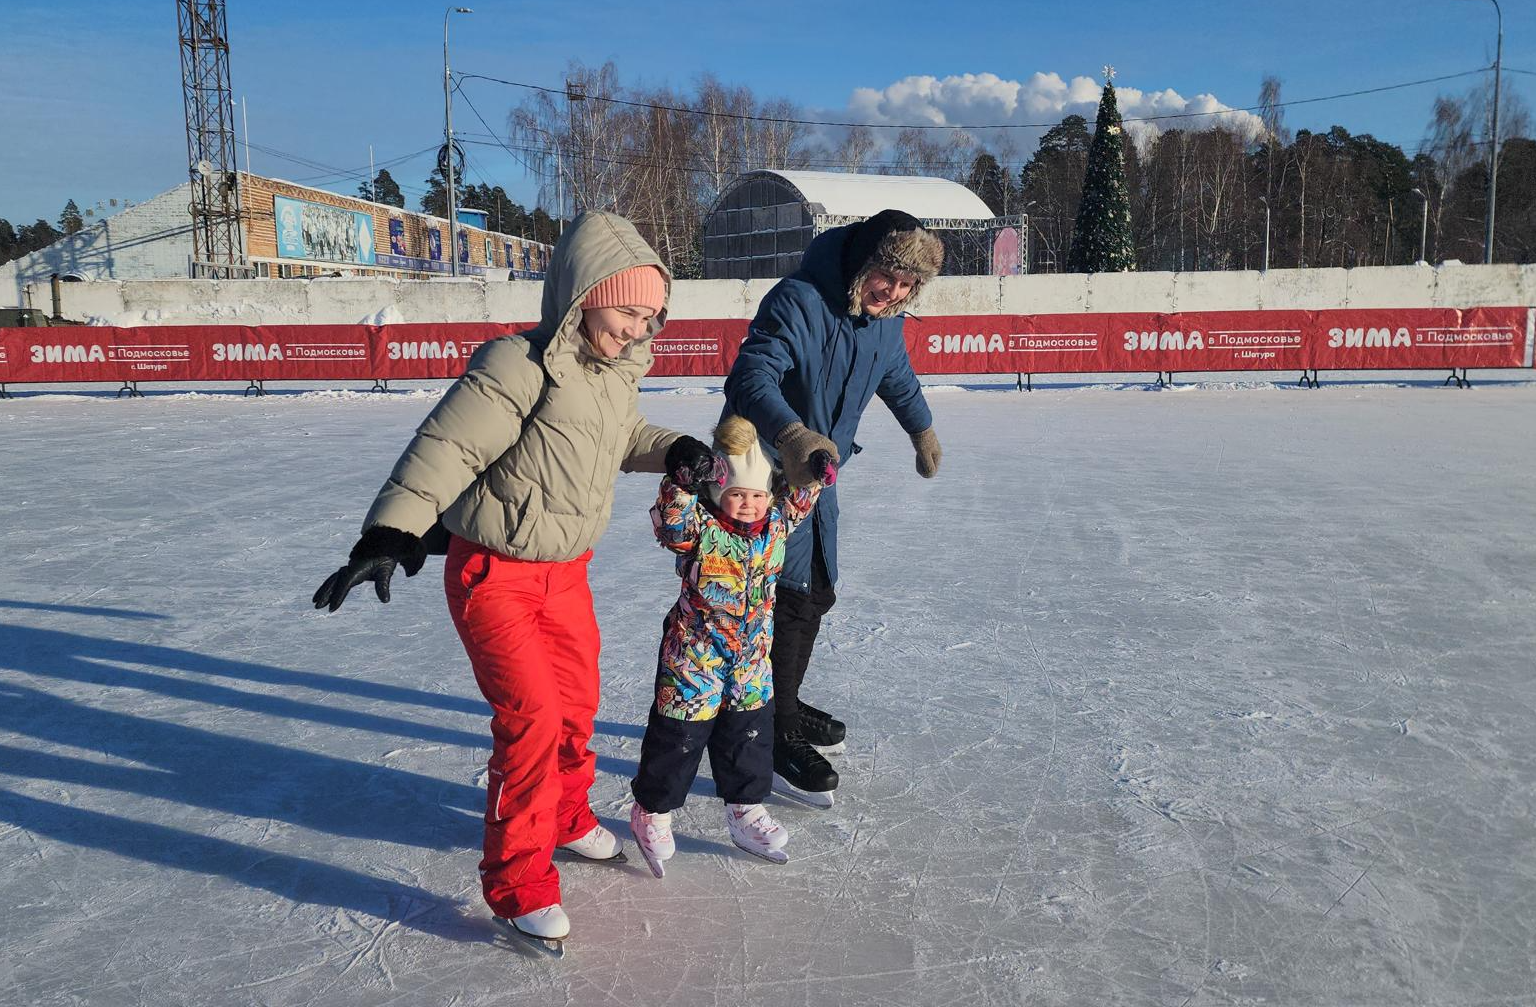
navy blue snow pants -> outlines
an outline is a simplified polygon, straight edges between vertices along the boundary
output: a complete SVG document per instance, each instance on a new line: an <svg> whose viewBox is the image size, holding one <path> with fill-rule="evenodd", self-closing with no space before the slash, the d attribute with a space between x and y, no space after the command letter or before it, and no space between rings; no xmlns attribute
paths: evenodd
<svg viewBox="0 0 1536 1007"><path fill-rule="evenodd" d="M631 788L636 801L649 813L666 813L682 807L698 772L704 751L708 748L717 797L728 803L755 804L765 800L772 787L773 701L751 711L730 710L722 706L713 720L687 721L660 715L652 705L642 745L639 767Z"/></svg>

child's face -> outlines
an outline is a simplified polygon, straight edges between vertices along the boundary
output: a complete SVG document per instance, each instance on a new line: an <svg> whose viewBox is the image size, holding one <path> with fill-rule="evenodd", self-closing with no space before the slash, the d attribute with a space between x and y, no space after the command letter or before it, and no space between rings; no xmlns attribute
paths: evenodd
<svg viewBox="0 0 1536 1007"><path fill-rule="evenodd" d="M737 487L733 487L721 493L719 505L722 513L732 520L749 525L761 519L766 515L771 497L766 491Z"/></svg>

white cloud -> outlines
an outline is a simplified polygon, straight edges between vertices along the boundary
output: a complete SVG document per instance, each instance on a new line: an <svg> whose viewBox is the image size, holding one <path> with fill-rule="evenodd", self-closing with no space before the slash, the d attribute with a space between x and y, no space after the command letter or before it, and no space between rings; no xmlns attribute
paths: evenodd
<svg viewBox="0 0 1536 1007"><path fill-rule="evenodd" d="M880 88L857 88L843 110L827 111L825 118L880 124L911 124L972 126L980 124L1045 124L1019 129L970 131L976 141L995 148L1007 134L1021 158L1030 156L1045 130L1070 114L1083 115L1092 126L1103 85L1087 75L1065 80L1056 73L1036 73L1024 81L1008 80L991 73L954 75L946 77L909 76ZM1144 90L1117 82L1117 100L1123 119L1191 113L1219 113L1188 118L1125 123L1128 132L1143 149L1165 129L1203 130L1221 126L1253 138L1262 133L1261 119L1250 112L1235 110L1208 93L1187 98L1172 89ZM881 130L881 138L891 140L890 131Z"/></svg>

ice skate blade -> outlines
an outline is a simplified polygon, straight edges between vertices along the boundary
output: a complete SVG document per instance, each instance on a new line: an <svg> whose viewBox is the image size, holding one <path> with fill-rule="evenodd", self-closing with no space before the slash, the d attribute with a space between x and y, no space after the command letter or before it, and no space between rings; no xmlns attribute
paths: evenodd
<svg viewBox="0 0 1536 1007"><path fill-rule="evenodd" d="M647 865L650 871L656 879L663 879L665 872L663 861L656 859L647 851L641 846L642 858Z"/></svg>
<svg viewBox="0 0 1536 1007"><path fill-rule="evenodd" d="M564 939L542 938L531 935L518 930L518 934L536 948L556 959L563 959L565 956Z"/></svg>
<svg viewBox="0 0 1536 1007"><path fill-rule="evenodd" d="M812 746L817 752L823 755L835 755L844 754L847 749L846 741L840 741L835 744L826 746L817 745L813 743Z"/></svg>
<svg viewBox="0 0 1536 1007"><path fill-rule="evenodd" d="M517 927L512 921L497 916L496 922L507 934L526 944L531 948L557 959L563 959L565 955L564 944L565 938L544 938L526 932Z"/></svg>
<svg viewBox="0 0 1536 1007"><path fill-rule="evenodd" d="M819 792L802 790L795 787L778 774L773 773L773 789L780 794L797 800L810 806L820 808L831 808L834 804L834 791Z"/></svg>
<svg viewBox="0 0 1536 1007"><path fill-rule="evenodd" d="M557 851L565 855L562 859L568 861L617 865L629 863L625 851L621 849L611 857L603 858L590 858L566 847L557 847Z"/></svg>
<svg viewBox="0 0 1536 1007"><path fill-rule="evenodd" d="M782 849L776 850L761 850L748 846L732 837L733 843L741 850L761 859L777 865L787 864L789 859L787 855Z"/></svg>

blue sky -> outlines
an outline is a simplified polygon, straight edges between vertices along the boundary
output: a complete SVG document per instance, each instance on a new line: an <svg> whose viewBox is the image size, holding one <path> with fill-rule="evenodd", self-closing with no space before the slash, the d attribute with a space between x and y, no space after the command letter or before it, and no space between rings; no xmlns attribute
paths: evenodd
<svg viewBox="0 0 1536 1007"><path fill-rule="evenodd" d="M961 78L944 91L948 121L986 111L986 77L973 91L962 75L993 74L1004 83L1053 74L1068 83L1112 63L1121 89L1213 96L1228 107L1253 105L1265 74L1281 77L1286 99L1306 98L1471 70L1493 60L1495 9L1487 0L1341 0L1070 2L837 3L790 0L770 4L591 0L537 4L504 0L469 0L476 13L453 18L451 35L454 70L557 86L568 61L615 61L624 82L686 86L702 71L835 117L884 99L888 122L934 104L891 102L890 86L909 77ZM112 197L142 201L187 177L174 0L0 0L0 215L18 223L54 218L69 197L84 209ZM254 171L353 192L359 178L337 180L332 168L366 171L370 143L380 163L441 142L442 4L409 1L230 0L233 93L246 101L252 142L326 167L312 167L253 150ZM1413 148L1421 140L1436 84L1287 109L1289 127L1323 129L1335 123ZM1536 72L1536 3L1504 0L1505 67ZM532 200L536 185L519 164L492 147L470 147L470 180L504 185L517 199ZM494 127L523 93L483 82L467 82L467 94ZM424 154L391 169L413 205L432 161ZM1506 73L1505 86L1536 107L1536 75ZM467 108L456 104L456 128L483 131ZM1469 78L1437 86L1458 93L1474 82ZM1019 137L1024 156L1034 149L1035 133ZM873 89L862 106L851 104L860 88Z"/></svg>

